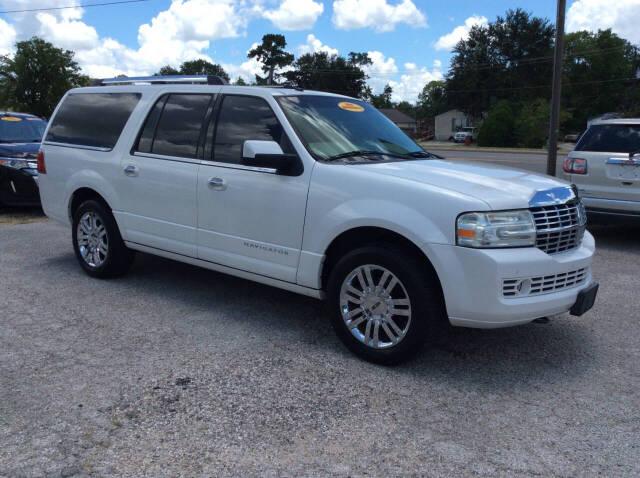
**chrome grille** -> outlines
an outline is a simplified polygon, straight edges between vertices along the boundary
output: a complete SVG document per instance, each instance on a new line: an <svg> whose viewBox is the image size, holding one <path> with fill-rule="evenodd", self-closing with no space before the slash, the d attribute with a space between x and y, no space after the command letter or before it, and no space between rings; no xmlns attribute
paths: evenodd
<svg viewBox="0 0 640 478"><path fill-rule="evenodd" d="M549 293L577 286L584 284L587 278L589 270L588 268L583 268L576 270L557 274L542 276L537 276L528 278L504 279L502 287L503 296L509 298L521 297Z"/></svg>
<svg viewBox="0 0 640 478"><path fill-rule="evenodd" d="M533 216L536 228L536 247L549 254L553 254L573 249L579 246L582 240L584 233L586 221L586 216L582 202L578 200L574 200L567 203L536 207L530 209Z"/></svg>

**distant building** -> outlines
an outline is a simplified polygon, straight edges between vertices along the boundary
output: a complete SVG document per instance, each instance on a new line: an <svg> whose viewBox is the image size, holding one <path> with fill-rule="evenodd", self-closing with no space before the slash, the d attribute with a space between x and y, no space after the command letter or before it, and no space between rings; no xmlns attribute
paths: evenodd
<svg viewBox="0 0 640 478"><path fill-rule="evenodd" d="M412 136L416 135L417 131L417 120L397 109L387 109L383 108L378 110L382 113L390 120L406 133Z"/></svg>
<svg viewBox="0 0 640 478"><path fill-rule="evenodd" d="M453 137L456 132L465 127L469 126L473 126L473 122L464 112L457 110L449 110L435 117L435 140L442 141L446 141Z"/></svg>

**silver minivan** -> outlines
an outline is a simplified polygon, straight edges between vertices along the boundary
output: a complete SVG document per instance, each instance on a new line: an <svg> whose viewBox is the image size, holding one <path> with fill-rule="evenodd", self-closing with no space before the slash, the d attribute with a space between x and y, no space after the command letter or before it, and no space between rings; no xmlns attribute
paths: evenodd
<svg viewBox="0 0 640 478"><path fill-rule="evenodd" d="M559 176L575 184L578 188L590 218L600 222L640 222L640 118L629 119L613 119L594 121L580 139L573 150L559 167Z"/></svg>

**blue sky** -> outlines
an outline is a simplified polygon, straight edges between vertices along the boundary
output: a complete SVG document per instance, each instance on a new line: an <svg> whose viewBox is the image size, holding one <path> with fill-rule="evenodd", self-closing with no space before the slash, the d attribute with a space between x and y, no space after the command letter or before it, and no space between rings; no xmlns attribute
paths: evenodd
<svg viewBox="0 0 640 478"><path fill-rule="evenodd" d="M86 8L0 14L0 53L11 53L15 42L36 34L61 47L74 50L81 66L90 76L103 77L118 74L150 74L166 63L177 65L186 59L205 58L223 65L234 79L241 75L248 79L259 70L259 65L247 60L246 53L266 33L282 33L286 35L289 50L296 55L311 51L324 50L345 55L350 51L368 52L375 62L368 72L372 88L378 92L388 82L394 89L394 99L413 101L425 82L443 77L448 66L451 46L465 35L471 25L492 21L510 8L521 7L539 16L555 19L555 1L520 0L516 3L504 1L483 2L464 0L453 2L413 0L150 0L145 2ZM634 19L640 18L640 0L568 0L567 30L609 28L636 43L640 41L640 35ZM84 3L96 3L101 0L0 0L0 11L54 7Z"/></svg>

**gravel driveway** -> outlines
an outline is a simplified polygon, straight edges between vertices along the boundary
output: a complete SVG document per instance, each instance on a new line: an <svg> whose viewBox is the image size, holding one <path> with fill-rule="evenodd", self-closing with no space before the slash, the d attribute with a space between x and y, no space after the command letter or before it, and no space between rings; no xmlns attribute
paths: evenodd
<svg viewBox="0 0 640 478"><path fill-rule="evenodd" d="M594 309L581 318L565 317L546 323L492 331L455 329L448 344L422 353L415 361L391 369L357 360L339 343L325 319L320 301L140 253L129 276L106 282L87 277L76 263L68 231L52 222L0 227L0 476L348 476L532 476L639 476L640 466L640 229L596 228L598 248L594 272L602 286Z"/></svg>

